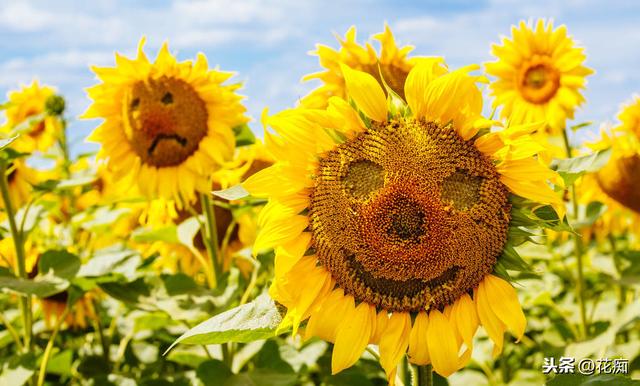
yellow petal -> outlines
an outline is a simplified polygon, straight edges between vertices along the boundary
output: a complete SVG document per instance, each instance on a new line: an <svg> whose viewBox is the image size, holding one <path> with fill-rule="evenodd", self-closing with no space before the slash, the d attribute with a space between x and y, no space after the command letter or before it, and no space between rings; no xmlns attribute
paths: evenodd
<svg viewBox="0 0 640 386"><path fill-rule="evenodd" d="M426 365L431 363L429 355L428 347L427 332L429 320L426 312L422 311L416 316L410 335L410 338L408 350L409 358L410 362L419 365Z"/></svg>
<svg viewBox="0 0 640 386"><path fill-rule="evenodd" d="M387 120L387 106L384 92L377 80L370 74L360 71L354 70L342 63L340 64L349 95L355 102L359 109L363 111L365 115L374 120L379 122L383 122Z"/></svg>
<svg viewBox="0 0 640 386"><path fill-rule="evenodd" d="M427 86L436 78L447 71L438 65L444 61L440 58L426 58L418 61L409 73L406 79L404 88L405 92L405 96L407 103L410 107L414 117L419 118L424 118L426 111L425 95Z"/></svg>
<svg viewBox="0 0 640 386"><path fill-rule="evenodd" d="M437 78L428 85L425 98L426 108L426 119L446 124L452 122L457 132L463 139L468 140L476 134L479 128L473 128L473 123L480 118L480 114L482 109L482 95L476 84L477 77L469 76L467 72L476 68L471 66L469 67L457 70Z"/></svg>
<svg viewBox="0 0 640 386"><path fill-rule="evenodd" d="M484 281L479 284L479 285L474 292L474 298L480 323L483 326L489 337L494 343L493 356L495 357L502 351L504 336L504 332L506 328L497 316L493 312L489 304L489 298L486 292Z"/></svg>
<svg viewBox="0 0 640 386"><path fill-rule="evenodd" d="M387 311L383 309L377 314L376 323L376 327L375 331L372 335L370 343L374 344L378 344L381 338L384 333L389 320L389 316Z"/></svg>
<svg viewBox="0 0 640 386"><path fill-rule="evenodd" d="M303 256L311 242L311 232L303 232L300 236L288 243L284 244L276 249L274 268L276 277L280 277L290 270Z"/></svg>
<svg viewBox="0 0 640 386"><path fill-rule="evenodd" d="M343 316L343 320L338 328L332 358L332 374L335 374L355 364L362 354L367 346L373 332L376 315L375 307L365 303L360 303L357 307L348 309Z"/></svg>
<svg viewBox="0 0 640 386"><path fill-rule="evenodd" d="M427 335L429 355L434 369L440 375L447 377L453 373L458 369L458 347L453 329L448 319L438 310L432 310L429 315L429 321L427 331Z"/></svg>
<svg viewBox="0 0 640 386"><path fill-rule="evenodd" d="M521 339L524 334L526 326L526 320L515 290L511 284L504 280L496 276L491 275L487 275L484 280L486 291L489 298L489 304L496 316L502 321L518 340Z"/></svg>
<svg viewBox="0 0 640 386"><path fill-rule="evenodd" d="M475 304L469 295L465 293L453 304L451 314L451 320L454 326L467 346L468 347L472 347L473 338L477 330L479 323Z"/></svg>
<svg viewBox="0 0 640 386"><path fill-rule="evenodd" d="M385 330L380 339L379 347L380 351L380 361L381 365L385 371L390 381L395 374L395 370L402 357L406 352L408 347L411 330L411 317L409 313L403 312L394 312L389 319Z"/></svg>
<svg viewBox="0 0 640 386"><path fill-rule="evenodd" d="M344 296L343 290L339 288L331 292L320 306L318 310L310 316L306 329L305 340L315 336L326 341L335 342L338 328L343 321L344 316L349 309L354 307L353 298Z"/></svg>

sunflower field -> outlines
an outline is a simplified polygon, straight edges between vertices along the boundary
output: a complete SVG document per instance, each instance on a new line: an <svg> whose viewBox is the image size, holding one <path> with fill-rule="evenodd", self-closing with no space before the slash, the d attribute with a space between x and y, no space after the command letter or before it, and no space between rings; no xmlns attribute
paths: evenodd
<svg viewBox="0 0 640 386"><path fill-rule="evenodd" d="M264 110L262 117L250 117L235 74L211 65L203 53L191 58L173 54L167 42L156 52L147 51L143 37L133 58L117 53L113 62L86 64L97 80L85 90L91 105L80 117L67 113L65 96L37 81L10 92L0 106L0 385L142 385L270 386L583 385L640 386L640 98L631 95L612 122L576 122L573 115L582 107L588 78L595 75L582 48L564 26L542 19L518 23L491 47L492 61L452 68L444 57L422 56L413 47L397 44L389 25L366 41L358 40L353 26L333 44L317 44L318 71L302 78L320 85L282 111ZM76 123L87 121L95 127L85 141L99 145L98 153L71 153L68 138Z"/></svg>

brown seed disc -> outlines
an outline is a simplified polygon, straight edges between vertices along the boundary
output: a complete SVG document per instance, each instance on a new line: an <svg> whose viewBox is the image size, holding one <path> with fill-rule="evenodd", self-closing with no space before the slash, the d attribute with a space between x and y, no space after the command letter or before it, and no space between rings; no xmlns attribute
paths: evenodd
<svg viewBox="0 0 640 386"><path fill-rule="evenodd" d="M409 72L393 64L381 64L377 63L360 66L361 71L367 72L375 78L386 93L387 93L386 89L382 80L397 94L402 98L405 99L404 88L405 82Z"/></svg>
<svg viewBox="0 0 640 386"><path fill-rule="evenodd" d="M430 122L401 119L382 124L374 124L370 129L321 156L310 203L309 212L313 234L313 246L321 264L329 270L339 286L357 299L391 311L415 311L432 307L442 308L476 286L493 268L506 240L510 214L507 189L499 180L499 175L492 161L476 149L472 142L462 140L451 125L443 126Z"/></svg>
<svg viewBox="0 0 640 386"><path fill-rule="evenodd" d="M597 181L603 191L610 197L624 206L640 214L640 191L638 188L638 181L640 181L640 155L636 155L622 157L609 163L596 174Z"/></svg>
<svg viewBox="0 0 640 386"><path fill-rule="evenodd" d="M165 167L179 165L197 150L201 140L206 136L208 129L208 113L204 102L190 84L182 80L164 76L158 79L150 79L144 82L139 82L133 85L128 96L125 100L125 132L130 143L137 155L141 158L143 162L156 167Z"/></svg>
<svg viewBox="0 0 640 386"><path fill-rule="evenodd" d="M549 58L543 57L534 57L532 60L524 65L519 75L518 84L523 98L529 102L536 104L541 104L545 103L555 96L560 86L560 73L551 63Z"/></svg>

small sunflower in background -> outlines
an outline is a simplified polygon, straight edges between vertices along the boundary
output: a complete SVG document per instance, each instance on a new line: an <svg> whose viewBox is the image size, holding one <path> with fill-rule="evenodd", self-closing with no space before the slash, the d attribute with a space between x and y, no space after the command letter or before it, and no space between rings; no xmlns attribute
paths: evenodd
<svg viewBox="0 0 640 386"><path fill-rule="evenodd" d="M516 292L501 268L505 250L514 250L510 235L512 213L536 202L553 205L562 218L564 212L561 200L549 185L560 178L536 156L543 149L529 134L540 127L526 124L490 133L488 127L495 123L481 117L482 95L476 84L481 78L470 74L478 65L449 72L441 59L422 59L416 63L403 84L406 103L384 90L373 75L340 65L350 102L337 96L330 99L326 110L299 108L262 118L276 133L265 130L265 142L277 163L247 179L242 186L254 196L270 199L258 218L259 230L253 253L275 247L275 279L270 290L271 297L288 308L280 328L292 326L295 335L300 324L307 320L304 335L333 342L332 373L338 372L355 364L368 344L378 344L381 364L393 384L397 365L406 352L412 364L431 364L437 373L448 376L468 363L473 347L473 337L481 324L494 343L494 356L502 351L504 331L509 330L519 339L524 334L526 323Z"/></svg>
<svg viewBox="0 0 640 386"><path fill-rule="evenodd" d="M21 134L11 146L19 152L29 152L38 151L45 152L55 144L62 130L62 123L56 113L47 110L47 101L55 95L55 90L48 86L41 86L35 79L30 86L24 86L20 90L8 92L8 106L5 112L7 120L1 128L2 132L8 135Z"/></svg>
<svg viewBox="0 0 640 386"><path fill-rule="evenodd" d="M213 206L216 222L218 246L221 254L221 266L224 272L229 270L233 261L243 274L248 274L254 266L245 259L235 259L241 251L253 245L256 235L256 215L263 204L248 204L241 201L233 202L217 198L218 203ZM206 256L206 248L200 231L193 239L193 248L175 242L157 241L150 244L138 246L148 255L155 253L159 254L156 264L157 268L166 269L172 272L180 271L192 276L201 271L203 259L199 256ZM259 141L251 145L238 147L232 161L228 162L212 176L213 183L211 190L222 190L235 185L259 171L273 164L273 160ZM169 226L176 226L191 217L194 213L202 214L201 204L198 198L190 209L178 209L173 202L163 202L160 198L149 202L140 215L141 225L154 229L160 229Z"/></svg>
<svg viewBox="0 0 640 386"><path fill-rule="evenodd" d="M372 37L380 43L380 52L379 54L368 41L364 47L356 42L356 29L353 25L345 35L344 39L337 37L341 47L339 51L319 43L313 53L318 56L320 64L325 70L305 76L303 80L317 79L324 83L301 100L301 105L306 108L326 108L328 100L333 96L344 98L346 94L345 82L340 67L340 63L344 63L352 68L369 73L381 82L381 73L390 88L399 95L404 96L404 82L412 66L412 59L406 57L413 50L412 46L398 47L389 26L385 25L384 32L375 35Z"/></svg>
<svg viewBox="0 0 640 386"><path fill-rule="evenodd" d="M64 322L68 328L75 329L86 329L91 321L95 320L97 316L93 303L96 296L92 292L87 292L72 305L72 309L66 315ZM69 294L66 290L57 294L41 299L40 301L45 323L48 328L52 328L58 319L62 317L67 306Z"/></svg>
<svg viewBox="0 0 640 386"><path fill-rule="evenodd" d="M239 88L239 84L223 85L233 74L209 69L205 54L199 53L195 61L177 62L164 43L154 63L150 63L143 51L145 39L140 40L137 57L133 60L116 53L116 67L108 68L92 67L102 83L87 90L93 103L84 115L85 118L104 118L104 122L91 134L90 140L98 142L102 145L98 158L107 160L109 167L118 181L136 185L146 197L174 200L180 206L194 202L197 192L208 192L210 187L210 175L233 156L235 144L233 128L246 122L245 109L241 103L241 97L234 92Z"/></svg>
<svg viewBox="0 0 640 386"><path fill-rule="evenodd" d="M9 192L14 209L18 209L25 205L29 200L33 198L31 195L33 189L33 185L44 180L41 172L28 166L23 158L18 158L10 162L6 170L6 176L8 184ZM0 208L4 208L4 201L0 199Z"/></svg>
<svg viewBox="0 0 640 386"><path fill-rule="evenodd" d="M581 201L586 204L597 201L606 205L607 209L587 232L592 233L601 241L610 235L621 235L630 231L635 243L640 243L640 192L638 188L640 179L640 98L636 97L632 103L624 107L618 117L622 121L620 125L612 130L610 134L603 131L599 140L587 146L593 151L604 150L610 148L612 152L608 163L596 173L585 175L578 184L578 189Z"/></svg>
<svg viewBox="0 0 640 386"><path fill-rule="evenodd" d="M493 108L502 107L501 116L512 124L532 123L546 121L548 125L546 132L553 135L559 134L565 127L567 119L572 119L575 111L585 100L581 93L586 85L586 77L594 72L583 65L586 58L583 47L576 47L574 40L567 33L566 26L562 25L554 29L552 22L539 19L534 28L522 21L518 26L513 26L511 39L504 37L501 45L492 45L492 52L497 61L484 64L487 73L497 78L489 87L494 98Z"/></svg>

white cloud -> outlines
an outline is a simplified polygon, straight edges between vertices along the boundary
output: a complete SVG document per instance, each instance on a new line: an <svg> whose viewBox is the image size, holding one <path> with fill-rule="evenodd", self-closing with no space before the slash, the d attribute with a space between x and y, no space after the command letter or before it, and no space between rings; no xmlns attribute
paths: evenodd
<svg viewBox="0 0 640 386"><path fill-rule="evenodd" d="M4 3L1 5L0 20L0 25L7 29L19 32L31 32L41 30L47 27L52 21L51 14L38 8L33 6L27 2L12 2Z"/></svg>

